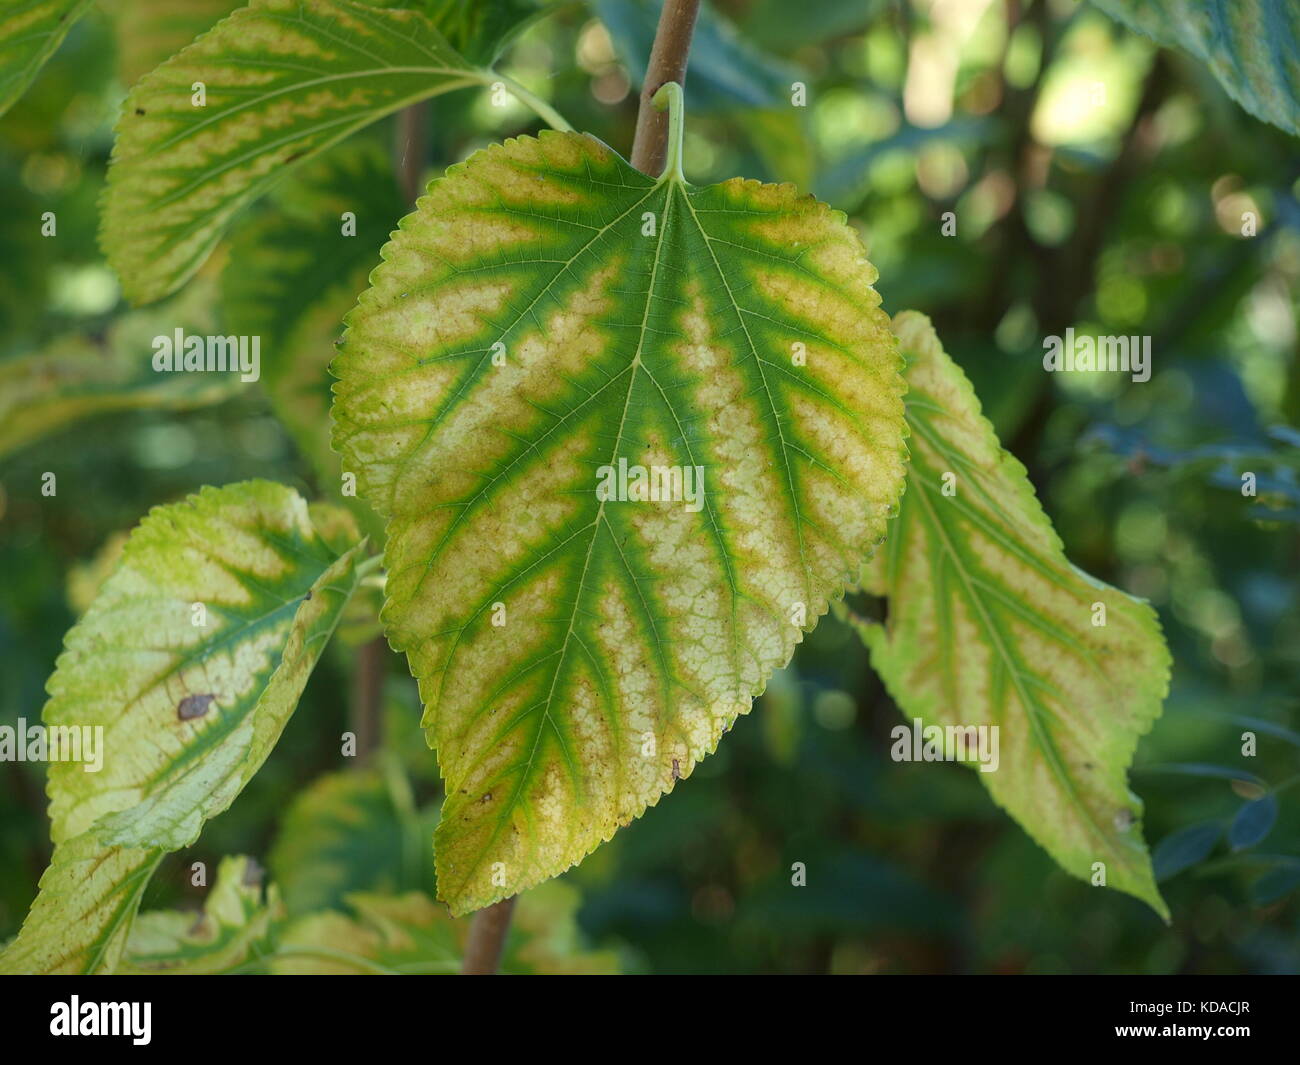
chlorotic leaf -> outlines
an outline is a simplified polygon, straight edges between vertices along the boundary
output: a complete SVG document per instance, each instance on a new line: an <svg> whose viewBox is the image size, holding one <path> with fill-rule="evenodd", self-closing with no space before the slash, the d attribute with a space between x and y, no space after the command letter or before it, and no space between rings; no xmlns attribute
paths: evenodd
<svg viewBox="0 0 1300 1065"><path fill-rule="evenodd" d="M221 860L215 881L201 911L156 911L140 914L132 924L120 973L126 975L205 975L225 973L253 963L273 950L272 936L277 923L285 919L275 886L263 891L259 867L249 858L232 856Z"/></svg>
<svg viewBox="0 0 1300 1065"><path fill-rule="evenodd" d="M327 369L342 331L344 315L354 306L391 230L406 210L385 155L379 145L370 142L341 147L303 168L268 197L274 209L238 228L232 241L229 259L221 278L226 328L235 335L261 337L262 379L276 413L315 470L322 487L337 494L340 486L340 463L330 444L330 379Z"/></svg>
<svg viewBox="0 0 1300 1065"><path fill-rule="evenodd" d="M893 320L908 367L907 421L911 431L907 491L885 548L863 572L864 588L889 600L885 623L858 622L875 667L903 713L927 726L998 728L996 769L978 773L992 795L1066 871L1093 882L1103 866L1106 885L1131 893L1167 916L1143 841L1140 802L1127 790L1126 775L1139 738L1157 718L1169 684L1170 658L1154 611L1148 606L1072 567L1019 462L1001 448L966 377L943 350L927 318L907 311Z"/></svg>
<svg viewBox="0 0 1300 1065"><path fill-rule="evenodd" d="M38 894L17 937L0 952L0 974L95 974L116 972L146 885L165 853L159 848L104 847L92 833L84 833L56 846L50 863L40 879Z"/></svg>
<svg viewBox="0 0 1300 1065"><path fill-rule="evenodd" d="M417 891L395 896L356 892L346 900L356 917L329 910L292 922L282 935L271 971L280 975L452 974L460 971L469 922L455 922L444 907ZM584 948L575 918L579 896L570 886L554 882L533 889L518 900L499 971L505 974L610 974L618 972L617 957L610 952L593 952Z"/></svg>
<svg viewBox="0 0 1300 1065"><path fill-rule="evenodd" d="M202 492L151 512L129 537L116 568L79 622L70 630L52 678L43 718L50 740L50 819L55 852L40 894L17 939L0 957L0 971L92 972L116 966L144 883L163 854L192 844L205 821L226 809L269 755L359 578L358 561L364 546L348 514L333 508L311 508L288 487L255 481ZM83 915L70 928L68 912ZM56 735L62 755L53 757Z"/></svg>
<svg viewBox="0 0 1300 1065"><path fill-rule="evenodd" d="M861 244L842 216L792 188L741 180L694 188L677 176L649 180L591 136L545 132L482 151L434 183L397 235L353 314L335 365L335 443L366 499L387 517L385 626L420 682L428 740L437 747L448 796L435 840L440 896L459 914L521 891L572 866L690 773L860 569L899 495L905 459L899 361Z"/></svg>
<svg viewBox="0 0 1300 1065"><path fill-rule="evenodd" d="M46 62L62 42L74 23L90 9L93 0L9 0L0 11L0 115L8 110L21 96Z"/></svg>
<svg viewBox="0 0 1300 1065"><path fill-rule="evenodd" d="M187 334L206 335L214 333L214 287L204 279L198 279L182 293L155 308L128 313L115 322L102 346L76 336L59 339L41 351L0 360L0 459L87 418L130 410L189 410L225 402L248 385L237 371L191 372L155 372L152 362L151 337L172 337L177 327Z"/></svg>
<svg viewBox="0 0 1300 1065"><path fill-rule="evenodd" d="M482 81L488 76L466 63L419 12L382 9L349 0L253 0L139 82L125 101L108 178L101 242L131 301L150 302L177 288L205 260L234 214L269 189L291 165L313 156L358 129L413 102Z"/></svg>
<svg viewBox="0 0 1300 1065"><path fill-rule="evenodd" d="M243 4L243 0L108 0L106 5L113 21L114 36L118 53L118 69L123 83L129 86L190 44L200 35Z"/></svg>
<svg viewBox="0 0 1300 1065"><path fill-rule="evenodd" d="M1207 65L1229 95L1250 113L1293 134L1300 135L1300 6L1292 0L1093 0L1102 10L1122 23L1165 46L1177 46Z"/></svg>

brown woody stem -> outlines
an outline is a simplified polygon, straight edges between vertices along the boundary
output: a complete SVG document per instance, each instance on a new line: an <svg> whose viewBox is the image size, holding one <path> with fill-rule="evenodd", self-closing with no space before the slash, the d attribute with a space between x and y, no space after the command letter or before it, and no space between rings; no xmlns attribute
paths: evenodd
<svg viewBox="0 0 1300 1065"><path fill-rule="evenodd" d="M684 86L690 45L699 8L699 0L665 0L651 52L642 89L636 129L630 162L635 168L652 177L658 177L664 168L668 140L669 116L654 104L653 99L660 88L669 81Z"/></svg>
<svg viewBox="0 0 1300 1065"><path fill-rule="evenodd" d="M472 919L461 970L461 975L491 975L496 973L503 951L516 899L512 896L475 912Z"/></svg>

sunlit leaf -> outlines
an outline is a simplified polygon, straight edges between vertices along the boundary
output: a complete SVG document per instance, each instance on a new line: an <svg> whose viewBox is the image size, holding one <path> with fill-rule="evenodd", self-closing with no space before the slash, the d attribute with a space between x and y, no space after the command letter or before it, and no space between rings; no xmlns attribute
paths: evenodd
<svg viewBox="0 0 1300 1065"><path fill-rule="evenodd" d="M996 770L978 774L993 796L1069 873L1093 881L1102 862L1107 885L1136 895L1164 914L1142 835L1140 803L1127 787L1126 773L1139 739L1158 717L1168 685L1170 658L1152 608L1072 567L1019 462L1001 448L967 379L944 351L926 317L907 311L893 322L908 364L907 416L911 459L906 494L885 548L862 574L865 589L888 598L885 623L859 622L877 671L906 717L941 726L997 726L1000 754Z"/></svg>
<svg viewBox="0 0 1300 1065"><path fill-rule="evenodd" d="M126 956L119 972L128 975L201 975L230 972L271 952L273 926L285 917L274 885L263 893L260 870L252 860L242 857L222 858L214 884L205 900L202 911L154 911L140 914L132 924L126 947Z"/></svg>
<svg viewBox="0 0 1300 1065"><path fill-rule="evenodd" d="M110 262L122 277L125 295L136 303L157 299L179 286L209 254L233 215L272 186L291 166L314 155L358 129L413 102L487 79L452 49L425 17L413 11L380 9L347 0L253 0L137 84L123 106L109 178L101 238Z"/></svg>
<svg viewBox="0 0 1300 1065"><path fill-rule="evenodd" d="M34 906L15 942L0 957L0 972L95 972L115 967L144 885L163 853L192 844L205 821L226 809L269 755L358 579L359 544L354 524L342 510L309 506L290 489L266 482L247 482L219 489L208 488L180 503L157 508L134 530L112 575L105 581L90 608L69 633L49 685L43 725L80 738L79 761L51 759L49 774L51 836L57 847Z"/></svg>
<svg viewBox="0 0 1300 1065"><path fill-rule="evenodd" d="M353 314L336 364L335 441L364 496L388 518L386 626L420 682L429 739L437 748L448 795L436 841L440 894L458 914L527 888L575 863L668 791L709 752L869 555L900 492L904 459L899 361L860 241L841 216L792 188L736 179L707 188L645 177L591 136L545 133L492 148L451 169L407 218ZM620 463L665 470L650 500L622 482Z"/></svg>
<svg viewBox="0 0 1300 1065"><path fill-rule="evenodd" d="M1251 113L1293 134L1300 134L1300 6L1292 0L1093 0L1100 8L1124 24L1166 46L1178 46L1207 65L1232 98Z"/></svg>
<svg viewBox="0 0 1300 1065"><path fill-rule="evenodd" d="M9 0L0 11L0 115L8 110L33 81L43 65L63 41L73 24L90 9L93 0Z"/></svg>

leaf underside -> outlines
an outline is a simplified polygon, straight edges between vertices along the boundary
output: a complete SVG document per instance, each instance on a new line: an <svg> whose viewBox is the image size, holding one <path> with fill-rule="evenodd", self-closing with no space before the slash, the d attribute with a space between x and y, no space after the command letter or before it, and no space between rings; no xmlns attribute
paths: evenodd
<svg viewBox="0 0 1300 1065"><path fill-rule="evenodd" d="M589 135L547 133L482 151L435 183L396 237L353 314L335 365L335 443L363 495L388 518L386 626L391 644L407 653L425 704L427 737L437 749L448 796L436 836L439 894L461 914L562 872L655 802L709 752L868 557L901 490L904 459L899 359L860 242L838 214L791 188L735 179L710 188L651 181ZM681 468L681 482L649 500L598 498L601 468ZM703 470L696 509L687 508L685 476Z"/></svg>
<svg viewBox="0 0 1300 1065"><path fill-rule="evenodd" d="M1107 14L1165 46L1178 46L1207 65L1229 95L1250 113L1293 134L1300 135L1300 6L1293 0L1094 0Z"/></svg>
<svg viewBox="0 0 1300 1065"><path fill-rule="evenodd" d="M320 152L358 129L409 104L483 79L417 11L387 10L345 0L253 0L135 85L123 107L106 189L101 242L128 299L138 303L156 300L181 285L209 255L233 215L270 188L291 166ZM206 96L203 107L194 105L195 84L202 82Z"/></svg>
<svg viewBox="0 0 1300 1065"><path fill-rule="evenodd" d="M927 318L907 311L893 320L908 367L907 421L911 432L907 490L885 548L863 571L863 588L889 599L884 625L857 620L875 667L904 714L929 726L999 726L999 765L978 775L994 797L1069 873L1092 881L1097 861L1105 864L1107 885L1128 892L1168 915L1154 882L1141 828L1141 803L1128 791L1126 775L1138 741L1159 715L1169 682L1170 658L1153 609L1072 567L1019 462L1001 448L965 375L943 350Z"/></svg>
<svg viewBox="0 0 1300 1065"><path fill-rule="evenodd" d="M68 632L42 718L48 730L102 727L102 768L89 772L84 761L51 761L48 786L54 855L35 903L16 941L0 957L0 972L97 972L116 968L144 885L164 853L192 844L206 820L226 810L270 753L357 582L356 565L361 548L350 516L334 508L310 507L290 489L266 482L248 482L204 491L182 502L154 509L130 536L117 566L82 619ZM207 612L196 625L195 603Z"/></svg>

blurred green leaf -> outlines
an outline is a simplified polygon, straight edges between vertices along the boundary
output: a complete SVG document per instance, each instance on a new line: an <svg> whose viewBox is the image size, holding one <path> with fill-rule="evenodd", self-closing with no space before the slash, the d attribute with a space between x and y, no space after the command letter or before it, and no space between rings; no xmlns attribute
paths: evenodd
<svg viewBox="0 0 1300 1065"><path fill-rule="evenodd" d="M0 460L45 436L89 417L129 410L187 410L224 402L247 386L238 371L180 372L154 371L152 337L161 336L171 339L178 328L188 336L206 336L215 333L214 285L201 279L174 299L158 307L128 314L114 322L102 346L80 337L65 338L36 353L0 360Z"/></svg>
<svg viewBox="0 0 1300 1065"><path fill-rule="evenodd" d="M379 146L369 141L343 146L292 176L270 196L271 210L251 219L236 231L222 279L223 306L228 329L236 335L262 337L262 380L278 415L316 471L322 488L336 496L340 493L340 460L330 447L331 378L327 370L343 328L342 320L366 287L368 275L379 262L379 251L407 207L399 195L388 159Z"/></svg>
<svg viewBox="0 0 1300 1065"><path fill-rule="evenodd" d="M128 87L190 44L200 35L244 4L244 0L104 0L112 19L118 54L118 69L121 80Z"/></svg>
<svg viewBox="0 0 1300 1065"><path fill-rule="evenodd" d="M254 861L245 857L228 857L221 860L215 881L199 914L192 911L152 911L139 914L131 925L124 960L119 972L124 975L207 975L228 972L271 952L274 926L285 918L275 886L262 891L261 872Z"/></svg>
<svg viewBox="0 0 1300 1065"><path fill-rule="evenodd" d="M1271 793L1245 804L1239 809L1230 826L1228 836L1230 846L1235 851L1246 849L1254 846L1261 842L1269 835L1276 823L1278 815L1278 802L1276 796Z"/></svg>
<svg viewBox="0 0 1300 1065"><path fill-rule="evenodd" d="M1252 114L1294 134L1300 134L1300 6L1292 0L1092 0L1100 8L1124 24L1166 46L1178 46L1207 65L1232 98Z"/></svg>
<svg viewBox="0 0 1300 1065"><path fill-rule="evenodd" d="M8 110L32 82L44 64L62 42L73 24L88 11L93 0L9 0L0 14L0 115Z"/></svg>
<svg viewBox="0 0 1300 1065"><path fill-rule="evenodd" d="M1164 881L1200 862L1207 858L1223 834L1223 825L1216 821L1191 825L1177 831L1159 841L1153 849L1152 861L1157 881Z"/></svg>
<svg viewBox="0 0 1300 1065"><path fill-rule="evenodd" d="M321 909L341 907L344 897L355 892L396 893L433 886L433 854L429 842L437 822L437 808L416 815L401 779L389 783L391 775L377 769L352 769L325 775L299 793L285 814L267 864L291 914L297 916Z"/></svg>

